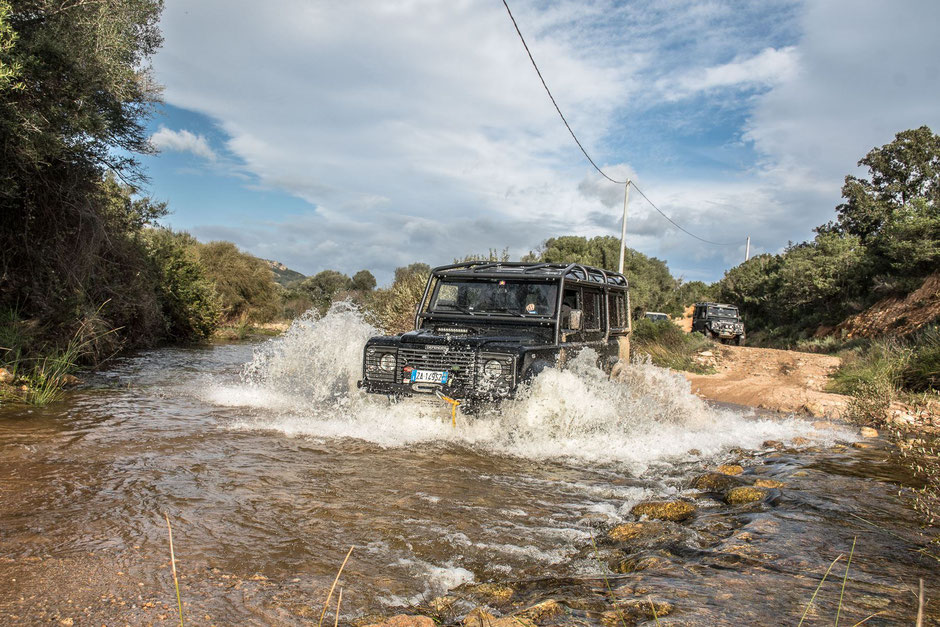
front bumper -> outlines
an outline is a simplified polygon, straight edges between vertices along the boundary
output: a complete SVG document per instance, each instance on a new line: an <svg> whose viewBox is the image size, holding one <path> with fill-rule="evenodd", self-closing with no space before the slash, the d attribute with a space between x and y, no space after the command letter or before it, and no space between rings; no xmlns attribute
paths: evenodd
<svg viewBox="0 0 940 627"><path fill-rule="evenodd" d="M481 389L470 386L451 386L435 384L401 383L382 381L374 381L366 379L357 382L357 386L368 393L399 397L426 396L436 396L439 391L441 395L463 401L470 400L487 401L498 400L515 397L516 387L503 388Z"/></svg>

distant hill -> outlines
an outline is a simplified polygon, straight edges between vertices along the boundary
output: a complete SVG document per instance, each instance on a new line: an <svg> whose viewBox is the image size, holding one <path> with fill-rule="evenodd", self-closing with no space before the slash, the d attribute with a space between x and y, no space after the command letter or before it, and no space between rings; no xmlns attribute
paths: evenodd
<svg viewBox="0 0 940 627"><path fill-rule="evenodd" d="M277 261L264 259L263 261L269 265L274 275L275 281L279 284L286 287L288 284L303 280L307 277L299 272L292 270L285 265Z"/></svg>

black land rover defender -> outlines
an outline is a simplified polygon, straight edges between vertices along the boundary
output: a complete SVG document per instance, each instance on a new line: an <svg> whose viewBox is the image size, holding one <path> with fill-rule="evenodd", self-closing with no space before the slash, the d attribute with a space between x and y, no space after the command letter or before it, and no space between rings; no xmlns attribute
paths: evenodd
<svg viewBox="0 0 940 627"><path fill-rule="evenodd" d="M724 342L733 341L739 346L745 344L745 331L743 322L736 306L709 302L695 303L692 322L692 332L701 332L707 337Z"/></svg>
<svg viewBox="0 0 940 627"><path fill-rule="evenodd" d="M596 350L604 367L610 370L618 360L628 361L630 327L628 281L623 275L577 264L494 262L470 262L434 268L415 316L415 330L394 336L372 337L365 345L361 387L369 392L394 396L441 395L471 403L512 397L518 386L546 368L561 365L585 346Z"/></svg>

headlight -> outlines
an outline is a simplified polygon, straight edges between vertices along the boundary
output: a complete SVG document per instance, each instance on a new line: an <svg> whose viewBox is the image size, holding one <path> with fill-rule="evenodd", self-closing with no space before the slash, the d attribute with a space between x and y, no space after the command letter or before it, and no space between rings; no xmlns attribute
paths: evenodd
<svg viewBox="0 0 940 627"><path fill-rule="evenodd" d="M396 358L394 354L388 353L382 356L379 361L379 365L380 369L387 372L391 372L395 369L396 363Z"/></svg>
<svg viewBox="0 0 940 627"><path fill-rule="evenodd" d="M499 360L491 359L484 364L483 373L485 378L490 379L496 379L502 376L503 366Z"/></svg>

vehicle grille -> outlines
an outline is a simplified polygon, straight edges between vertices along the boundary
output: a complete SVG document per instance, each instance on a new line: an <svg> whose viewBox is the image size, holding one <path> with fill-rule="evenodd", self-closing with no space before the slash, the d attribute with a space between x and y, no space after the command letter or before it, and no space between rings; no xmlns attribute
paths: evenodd
<svg viewBox="0 0 940 627"><path fill-rule="evenodd" d="M398 369L401 377L401 382L406 382L402 369L407 366L417 369L428 370L447 370L453 378L454 383L458 385L472 385L475 361L473 350L430 351L423 349L401 348L398 355L399 361Z"/></svg>

